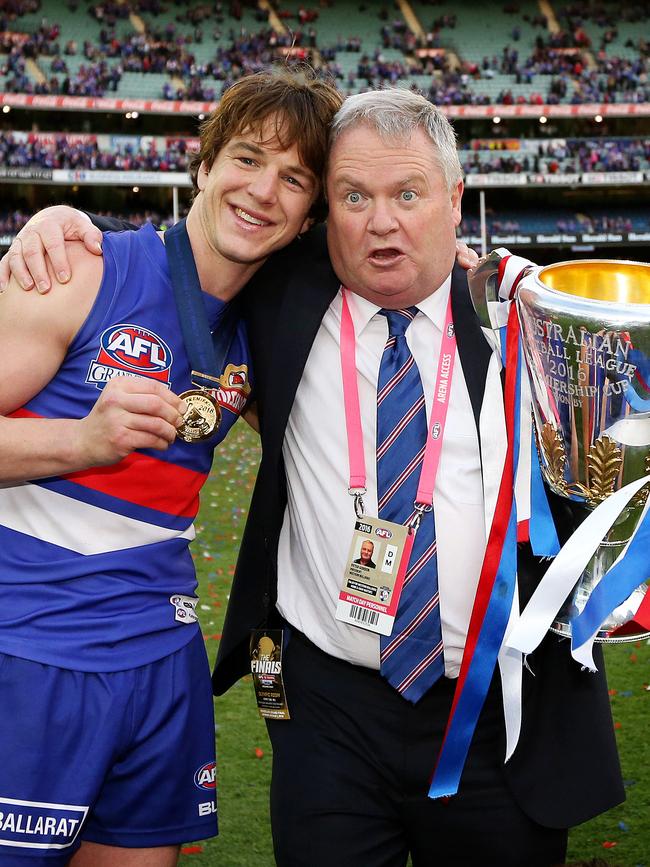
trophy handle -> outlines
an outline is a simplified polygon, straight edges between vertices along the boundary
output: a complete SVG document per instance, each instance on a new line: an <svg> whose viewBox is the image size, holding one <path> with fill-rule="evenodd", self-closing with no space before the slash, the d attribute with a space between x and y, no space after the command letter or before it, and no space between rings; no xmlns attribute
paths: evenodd
<svg viewBox="0 0 650 867"><path fill-rule="evenodd" d="M528 260L511 254L506 248L498 248L480 259L476 267L468 271L468 282L473 305L481 326L496 332L505 324L504 313L507 308L504 303L514 298L519 281L537 266Z"/></svg>
<svg viewBox="0 0 650 867"><path fill-rule="evenodd" d="M482 327L495 330L499 327L492 320L490 313L490 304L499 301L498 286L498 277L500 262L505 258L504 254L509 255L503 248L500 248L481 258L476 266L468 271L468 281L472 303Z"/></svg>

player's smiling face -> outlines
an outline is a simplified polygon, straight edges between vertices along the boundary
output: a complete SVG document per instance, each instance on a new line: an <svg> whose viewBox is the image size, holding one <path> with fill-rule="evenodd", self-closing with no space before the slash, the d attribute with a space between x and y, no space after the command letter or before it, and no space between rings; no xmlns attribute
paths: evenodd
<svg viewBox="0 0 650 867"><path fill-rule="evenodd" d="M200 192L197 201L204 238L215 253L231 262L249 265L262 262L272 253L285 246L309 226L308 213L318 193L318 181L310 170L301 163L296 143L284 149L276 136L275 118L268 118L257 131L247 130L231 139L219 152L208 172L203 164L197 179Z"/></svg>

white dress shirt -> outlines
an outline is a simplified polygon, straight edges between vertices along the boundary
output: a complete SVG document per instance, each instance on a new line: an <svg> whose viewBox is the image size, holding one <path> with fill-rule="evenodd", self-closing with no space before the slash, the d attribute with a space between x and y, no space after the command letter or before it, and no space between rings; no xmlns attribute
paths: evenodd
<svg viewBox="0 0 650 867"><path fill-rule="evenodd" d="M355 521L353 497L348 494L349 466L340 358L341 295L340 291L326 312L309 355L288 421L283 447L288 484L288 499L278 550L278 609L286 620L326 653L369 668L379 669L379 635L334 619ZM441 617L446 676L457 677L486 544L484 504L478 436L462 368L457 352L441 456L434 495ZM356 357L367 480L366 514L377 516L376 459L376 398L379 367L388 334L387 320L372 303L348 291L347 295L356 335ZM451 284L450 276L442 286L418 305L420 311L406 331L407 341L421 374L429 420L445 315Z"/></svg>

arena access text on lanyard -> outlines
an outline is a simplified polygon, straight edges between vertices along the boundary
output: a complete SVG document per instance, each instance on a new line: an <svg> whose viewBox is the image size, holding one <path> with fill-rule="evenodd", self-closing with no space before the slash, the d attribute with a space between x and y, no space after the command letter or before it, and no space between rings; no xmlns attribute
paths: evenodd
<svg viewBox="0 0 650 867"><path fill-rule="evenodd" d="M456 348L450 296L446 311L429 428L412 517L406 525L364 515L363 496L366 492L366 471L356 365L356 337L345 288L341 286L342 304L340 347L347 438L349 458L349 494L354 497L356 519L353 536L336 611L336 619L384 635L391 634L414 539L423 513L432 510L434 485L439 464L451 387Z"/></svg>

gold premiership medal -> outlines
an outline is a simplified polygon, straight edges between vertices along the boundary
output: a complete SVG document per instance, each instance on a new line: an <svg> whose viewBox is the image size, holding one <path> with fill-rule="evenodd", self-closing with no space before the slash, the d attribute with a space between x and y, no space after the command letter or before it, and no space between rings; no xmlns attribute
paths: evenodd
<svg viewBox="0 0 650 867"><path fill-rule="evenodd" d="M221 422L222 413L220 407L212 393L205 389L198 388L186 391L179 395L181 399L185 400L188 406L181 425L177 430L177 437L188 443L196 443L210 438L218 428Z"/></svg>

